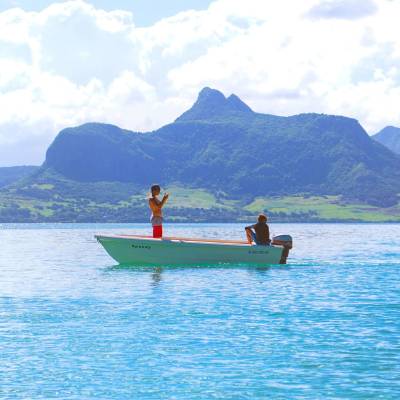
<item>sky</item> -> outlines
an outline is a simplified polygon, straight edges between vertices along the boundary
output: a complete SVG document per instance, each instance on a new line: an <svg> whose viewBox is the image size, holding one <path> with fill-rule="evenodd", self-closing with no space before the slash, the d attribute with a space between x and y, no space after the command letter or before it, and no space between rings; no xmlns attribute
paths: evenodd
<svg viewBox="0 0 400 400"><path fill-rule="evenodd" d="M89 2L96 7L108 11L119 9L133 13L135 25L143 27L151 25L163 18L173 16L179 12L192 9L197 10L207 9L212 0L97 0ZM0 12L5 11L11 8L19 7L27 11L40 11L52 4L57 3L52 0L0 0Z"/></svg>
<svg viewBox="0 0 400 400"><path fill-rule="evenodd" d="M373 134L388 125L400 126L400 0L153 0L73 0L56 2L47 0L0 0L0 166L42 164L46 149L61 129L92 121L110 123L135 131L149 131L173 121L195 101L199 91L206 86L221 90L226 96L234 92L256 112L285 115L313 112L348 116L358 119L368 133Z"/></svg>

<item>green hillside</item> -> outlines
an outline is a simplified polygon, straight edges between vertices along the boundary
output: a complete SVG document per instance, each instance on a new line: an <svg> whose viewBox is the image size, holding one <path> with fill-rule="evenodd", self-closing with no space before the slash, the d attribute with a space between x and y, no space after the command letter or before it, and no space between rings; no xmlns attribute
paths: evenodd
<svg viewBox="0 0 400 400"><path fill-rule="evenodd" d="M38 182L33 184L28 180L0 194L0 222L149 222L149 213L147 202L147 191L129 183L111 182L78 182L72 181L47 169L46 172L39 175ZM302 195L278 197L257 197L253 199L239 198L221 192L215 193L203 188L188 188L177 185L172 185L167 188L171 196L166 208L167 222L208 222L246 222L254 220L259 212L267 212L272 222L309 221L323 221L400 222L400 204L386 208L345 202L340 196L312 196Z"/></svg>

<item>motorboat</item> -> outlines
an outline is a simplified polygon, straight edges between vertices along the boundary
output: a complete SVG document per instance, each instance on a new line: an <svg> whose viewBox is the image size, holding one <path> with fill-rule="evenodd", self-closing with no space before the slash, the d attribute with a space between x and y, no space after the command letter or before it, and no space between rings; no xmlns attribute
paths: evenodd
<svg viewBox="0 0 400 400"><path fill-rule="evenodd" d="M172 237L155 238L148 236L118 234L118 235L100 235L94 235L97 240L104 248L110 256L120 264L141 265L182 265L249 264L267 265L272 264L285 264L292 245L292 238L288 235L281 235L273 238L271 245L258 245L250 244L246 241L214 239L203 238L203 239Z"/></svg>

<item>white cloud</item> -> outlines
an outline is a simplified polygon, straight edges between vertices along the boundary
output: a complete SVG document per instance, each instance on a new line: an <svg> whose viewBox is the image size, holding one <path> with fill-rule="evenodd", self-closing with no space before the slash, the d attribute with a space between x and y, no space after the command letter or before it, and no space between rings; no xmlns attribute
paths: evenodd
<svg viewBox="0 0 400 400"><path fill-rule="evenodd" d="M236 93L256 111L286 115L304 112L321 112L348 115L357 118L371 133L388 124L400 125L399 99L400 91L400 26L398 22L400 2L385 0L303 0L299 2L291 0L247 0L215 0L206 11L187 11L145 28L136 27L132 13L118 10L107 12L81 0L53 4L40 12L29 12L19 9L13 9L0 13L0 148L0 164L39 163L43 160L46 148L60 128L90 121L110 122L132 130L147 130L156 128L173 120L193 102L198 91L204 86L212 86L227 93Z"/></svg>
<svg viewBox="0 0 400 400"><path fill-rule="evenodd" d="M325 0L310 9L308 15L313 18L325 18L350 19L356 19L375 14L377 7L373 0Z"/></svg>

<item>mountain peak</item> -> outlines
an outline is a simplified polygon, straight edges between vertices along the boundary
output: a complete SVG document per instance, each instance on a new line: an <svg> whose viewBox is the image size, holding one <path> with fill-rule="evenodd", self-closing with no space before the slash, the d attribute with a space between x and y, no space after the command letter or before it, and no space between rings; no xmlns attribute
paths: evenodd
<svg viewBox="0 0 400 400"><path fill-rule="evenodd" d="M245 103L237 96L234 94L232 94L226 99L231 108L237 110L237 111L248 112L253 112L249 106Z"/></svg>
<svg viewBox="0 0 400 400"><path fill-rule="evenodd" d="M245 104L238 96L232 94L227 98L218 90L206 87L200 91L197 99L193 106L187 111L182 114L176 121L178 122L183 121L206 120L235 115L239 113L253 113L250 107Z"/></svg>
<svg viewBox="0 0 400 400"><path fill-rule="evenodd" d="M400 134L400 128L390 125L388 125L379 132L377 134L387 133L392 134Z"/></svg>
<svg viewBox="0 0 400 400"><path fill-rule="evenodd" d="M400 128L392 126L387 126L384 128L379 132L373 136L371 137L375 140L379 142L394 152L398 154L400 154Z"/></svg>
<svg viewBox="0 0 400 400"><path fill-rule="evenodd" d="M225 97L222 92L218 91L218 90L207 87L205 87L199 92L197 101L206 102L204 101L211 102L223 102L226 100Z"/></svg>

